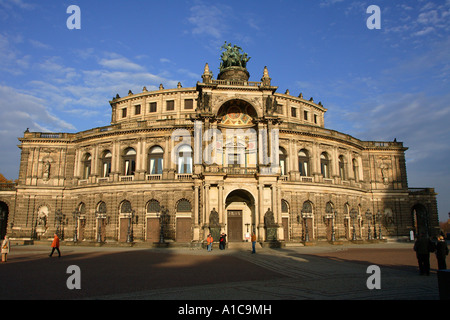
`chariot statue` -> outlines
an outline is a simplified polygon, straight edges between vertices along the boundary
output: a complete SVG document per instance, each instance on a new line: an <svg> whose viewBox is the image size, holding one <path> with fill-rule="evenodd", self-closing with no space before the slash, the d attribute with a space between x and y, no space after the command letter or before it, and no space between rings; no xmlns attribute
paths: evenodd
<svg viewBox="0 0 450 320"><path fill-rule="evenodd" d="M251 59L248 54L244 52L240 46L234 45L225 41L224 45L220 48L223 50L221 57L220 72L223 72L226 68L233 67L238 67L246 69L247 62Z"/></svg>

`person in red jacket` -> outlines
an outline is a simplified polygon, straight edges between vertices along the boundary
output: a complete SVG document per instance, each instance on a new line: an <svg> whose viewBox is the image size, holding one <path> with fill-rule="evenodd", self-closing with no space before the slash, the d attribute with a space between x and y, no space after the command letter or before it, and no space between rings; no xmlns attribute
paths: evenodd
<svg viewBox="0 0 450 320"><path fill-rule="evenodd" d="M55 250L56 249L58 253L58 257L61 257L61 254L59 248L59 239L56 233L55 232L53 241L51 245L52 249L51 254L50 253L49 257L53 257L52 256Z"/></svg>

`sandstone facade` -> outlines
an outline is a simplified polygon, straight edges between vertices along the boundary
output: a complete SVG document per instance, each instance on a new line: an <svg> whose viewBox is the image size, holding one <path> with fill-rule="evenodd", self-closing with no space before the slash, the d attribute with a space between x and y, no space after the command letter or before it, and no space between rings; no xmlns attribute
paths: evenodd
<svg viewBox="0 0 450 320"><path fill-rule="evenodd" d="M1 224L12 238L29 239L48 239L57 230L65 240L112 242L148 242L169 241L190 243L203 241L208 233L226 232L229 241L245 241L253 230L260 241L297 242L308 240L347 240L376 238L390 236L408 236L410 231L425 231L432 235L438 231L436 195L431 188L413 189L408 187L405 159L406 146L396 141L362 141L349 135L326 128L324 121L325 107L311 99L276 92L266 67L260 82L248 81L248 76L235 70L223 73L215 80L206 64L201 81L194 87L165 89L162 85L155 91L130 92L124 97L117 96L110 101L112 114L110 125L72 134L27 132L20 139L21 158L18 185L2 185L0 192L0 203L4 217Z"/></svg>

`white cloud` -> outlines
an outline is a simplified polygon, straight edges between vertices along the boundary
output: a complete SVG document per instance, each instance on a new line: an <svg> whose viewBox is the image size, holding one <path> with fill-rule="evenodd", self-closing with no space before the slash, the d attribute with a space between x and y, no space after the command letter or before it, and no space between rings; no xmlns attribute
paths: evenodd
<svg viewBox="0 0 450 320"><path fill-rule="evenodd" d="M11 87L0 85L0 112L2 116L2 125L0 129L0 145L2 146L1 169L3 174L9 178L13 179L17 178L20 155L20 151L16 145L20 142L16 139L23 136L23 132L29 127L31 131L44 132L65 132L75 129L73 125L49 112L48 108L45 100L32 96L25 91L21 92Z"/></svg>
<svg viewBox="0 0 450 320"><path fill-rule="evenodd" d="M436 30L435 29L434 27L433 27L429 26L419 31L414 33L415 36L422 36L430 33Z"/></svg>
<svg viewBox="0 0 450 320"><path fill-rule="evenodd" d="M32 9L35 7L35 4L26 3L22 0L0 0L0 6L7 8L7 9L11 9L15 6L20 8L21 9L31 10Z"/></svg>
<svg viewBox="0 0 450 320"><path fill-rule="evenodd" d="M48 131L74 130L74 126L50 113L44 99L38 98L25 92L21 92L14 88L0 85L0 108L2 116L2 130L5 130L9 132L17 132L28 127L31 129L39 128Z"/></svg>
<svg viewBox="0 0 450 320"><path fill-rule="evenodd" d="M187 21L193 25L192 34L197 35L204 35L211 36L216 39L222 40L224 35L227 31L229 29L226 18L232 17L232 11L230 7L222 5L218 5L204 4L199 3L190 8L190 13L191 13Z"/></svg>
<svg viewBox="0 0 450 320"><path fill-rule="evenodd" d="M396 6L396 10L392 10L392 15L383 16L383 29L385 33L394 33L402 35L402 40L409 40L413 37L428 35L442 36L447 37L448 33L450 30L450 19L447 18L450 14L450 2L448 1L445 3L427 1L422 7L414 9L409 6L402 5L400 4Z"/></svg>
<svg viewBox="0 0 450 320"><path fill-rule="evenodd" d="M337 3L343 2L345 0L323 0L319 3L320 7L328 7Z"/></svg>
<svg viewBox="0 0 450 320"><path fill-rule="evenodd" d="M23 74L28 67L30 63L31 55L24 55L14 46L18 43L21 43L23 40L20 35L15 35L15 36L4 33L0 33L0 70L7 73L11 75L18 75Z"/></svg>
<svg viewBox="0 0 450 320"><path fill-rule="evenodd" d="M110 69L120 70L135 71L142 71L144 68L138 64L135 63L124 57L116 56L118 57L108 58L104 58L99 61L99 64L104 67Z"/></svg>
<svg viewBox="0 0 450 320"><path fill-rule="evenodd" d="M29 41L32 45L34 47L38 49L44 49L48 50L53 48L51 46L41 42L33 39L29 39Z"/></svg>

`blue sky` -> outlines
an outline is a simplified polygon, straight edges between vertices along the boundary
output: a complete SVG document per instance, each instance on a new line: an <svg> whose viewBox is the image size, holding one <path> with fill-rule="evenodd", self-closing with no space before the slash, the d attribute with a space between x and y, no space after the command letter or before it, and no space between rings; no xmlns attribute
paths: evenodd
<svg viewBox="0 0 450 320"><path fill-rule="evenodd" d="M289 0L251 1L147 1L139 0L117 1L60 1L0 0L0 110L1 114L0 141L2 152L0 159L0 172L10 179L17 179L20 156L17 139L29 127L31 131L76 132L110 124L111 118L109 100L118 93L123 97L130 90L140 92L145 85L150 91L163 83L166 88L173 88L180 81L184 87L192 87L199 81L206 61L217 77L221 45L226 41L239 45L252 57L247 67L253 81L260 81L264 66L268 67L272 82L282 94L288 89L293 96L302 92L305 98L313 97L316 102L321 101L328 110L325 121L326 127L346 133L363 140L401 141L410 149L406 152L409 187L436 187L440 220L446 220L450 207L450 142L450 0L416 1ZM69 30L65 23L70 16L66 11L71 4L81 8L81 30ZM368 29L365 21L372 15L365 12L369 5L378 5L381 10L381 29Z"/></svg>

